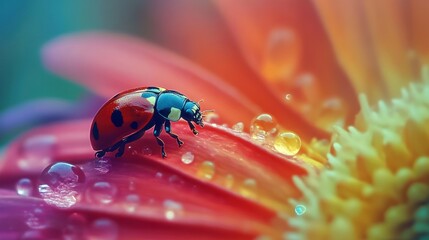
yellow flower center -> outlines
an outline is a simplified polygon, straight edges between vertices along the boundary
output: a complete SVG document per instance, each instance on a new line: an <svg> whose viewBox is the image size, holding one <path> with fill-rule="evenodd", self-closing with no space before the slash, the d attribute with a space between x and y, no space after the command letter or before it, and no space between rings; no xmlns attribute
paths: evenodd
<svg viewBox="0 0 429 240"><path fill-rule="evenodd" d="M429 89L429 69L424 67L422 77L424 82L412 84L401 92L401 97L388 103L380 101L376 111L370 107L365 96L360 96L361 111L356 120L355 125L346 129L336 127L332 145L332 152L327 155L329 167L322 169L318 172L310 169L310 174L304 178L295 177L294 182L302 192L304 198L299 201L292 199L291 204L301 204L306 207L306 212L288 219L293 231L285 233L285 237L304 239L414 239L429 235Z"/></svg>

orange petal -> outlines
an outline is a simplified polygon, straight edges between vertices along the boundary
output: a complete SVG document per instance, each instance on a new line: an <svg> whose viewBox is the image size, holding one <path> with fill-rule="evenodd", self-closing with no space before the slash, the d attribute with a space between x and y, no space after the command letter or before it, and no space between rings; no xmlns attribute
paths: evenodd
<svg viewBox="0 0 429 240"><path fill-rule="evenodd" d="M314 2L319 12L324 25L333 44L337 58L355 87L357 91L366 93L370 101L374 103L381 99L385 99L399 96L401 88L409 81L420 77L420 64L425 62L424 51L421 40L426 39L425 35L427 31L425 26L419 26L423 15L421 11L427 8L425 1L412 1L408 2L396 1L370 1L366 2L358 1L346 1L339 3L331 1L315 0Z"/></svg>
<svg viewBox="0 0 429 240"><path fill-rule="evenodd" d="M174 54L167 52L139 39L118 34L100 33L88 33L63 37L48 44L43 51L44 62L49 69L61 75L79 82L87 86L94 91L109 98L120 91L141 86L158 86L179 91L196 101L201 99L205 100L203 107L207 109L214 109L224 121L230 124L240 121L249 121L261 110L239 92L224 83L209 73Z"/></svg>
<svg viewBox="0 0 429 240"><path fill-rule="evenodd" d="M319 17L313 6L307 1L280 1L276 0L266 1L253 0L249 1L220 1L214 1L219 8L249 65L261 78L265 80L270 92L282 105L281 109L293 109L301 114L303 118L324 129L329 129L333 122L341 119L350 123L358 109L357 100L354 90L339 67L330 43L318 18ZM333 99L342 106L334 108L331 104ZM289 105L285 97L289 93L293 100Z"/></svg>

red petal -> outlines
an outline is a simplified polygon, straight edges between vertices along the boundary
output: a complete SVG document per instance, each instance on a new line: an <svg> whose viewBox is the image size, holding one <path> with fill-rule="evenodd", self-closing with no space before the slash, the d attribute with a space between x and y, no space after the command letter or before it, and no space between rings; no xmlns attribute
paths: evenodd
<svg viewBox="0 0 429 240"><path fill-rule="evenodd" d="M231 124L240 121L248 122L261 111L244 96L209 73L174 54L168 52L135 38L117 34L101 33L88 33L84 34L68 36L57 39L46 46L43 51L44 60L47 67L57 73L86 85L94 91L109 98L120 91L132 88L151 85L163 87L180 91L195 101L205 99L203 106L206 109L215 109L224 120Z"/></svg>
<svg viewBox="0 0 429 240"><path fill-rule="evenodd" d="M207 124L198 136L193 136L186 122L180 121L173 125L173 131L181 137L185 144L179 149L174 140L167 135L160 136L165 142L168 159L161 159L160 149L153 137L147 136L129 145L123 157L111 160L110 172L102 174L95 168L97 163L93 161L82 165L87 177L85 187L89 188L95 181L107 181L117 186L118 192L114 203L107 208L85 198L76 205L77 209L103 214L109 214L126 218L137 218L141 221L158 222L162 225L167 223L163 201L170 200L180 203L182 209L174 220L180 225L193 226L210 231L215 229L236 234L280 234L278 229L271 230L271 221L278 212L293 214L293 210L286 204L290 197L297 197L298 193L291 181L291 176L305 174L306 172L297 160L285 158L253 143L246 137L223 128ZM22 158L24 146L28 146L29 138L37 145L37 138L46 141L39 136L53 136L57 139L52 146L55 151L37 152L37 148L29 149L37 153L38 160L47 158L56 161L80 162L91 158L87 133L90 121L82 121L75 124L69 123L54 125L35 130L13 143L7 152L1 170L2 180L15 179L23 173L13 160ZM142 200L139 204L140 210L132 214L125 210L125 197L131 193L137 193ZM214 164L215 168L208 178L198 173L206 160ZM195 161L187 165L180 160L185 152L193 152ZM37 175L41 170L41 165L36 165L32 172ZM129 189L129 182L133 182L133 190ZM246 186L246 181L253 184ZM64 135L65 132L73 136Z"/></svg>

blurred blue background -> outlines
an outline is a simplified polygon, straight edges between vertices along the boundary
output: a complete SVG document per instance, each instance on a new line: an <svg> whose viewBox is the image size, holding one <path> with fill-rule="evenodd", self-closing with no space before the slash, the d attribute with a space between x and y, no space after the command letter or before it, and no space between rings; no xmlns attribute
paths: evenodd
<svg viewBox="0 0 429 240"><path fill-rule="evenodd" d="M2 0L0 4L0 78L1 84L0 93L1 97L0 106L0 147L26 130L37 123L17 124L13 126L1 125L2 117L6 122L7 115L21 104L30 103L38 99L59 99L67 101L76 102L91 94L84 89L73 83L52 74L45 70L40 59L40 49L44 44L57 37L68 33L92 30L109 30L136 35L141 35L149 30L149 25L144 12L147 1L137 0L74 0L54 1L42 0L38 1L22 0Z"/></svg>

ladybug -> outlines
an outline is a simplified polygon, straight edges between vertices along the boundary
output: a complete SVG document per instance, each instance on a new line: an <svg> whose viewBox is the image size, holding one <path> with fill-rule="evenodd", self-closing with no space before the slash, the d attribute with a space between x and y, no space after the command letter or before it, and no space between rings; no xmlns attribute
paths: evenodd
<svg viewBox="0 0 429 240"><path fill-rule="evenodd" d="M179 92L158 87L142 87L124 91L116 95L104 104L96 114L91 125L90 133L90 137L92 148L97 151L95 155L100 158L107 152L112 152L117 150L115 156L119 157L123 155L126 144L141 138L148 129L154 127L153 133L161 149L162 157L165 158L166 154L164 148L164 141L159 137L163 127L170 136L175 139L180 147L183 143L176 134L171 132L171 121L175 122L182 118L187 121L190 128L196 136L198 132L192 122L202 127L204 126L199 104L190 100L184 95Z"/></svg>

